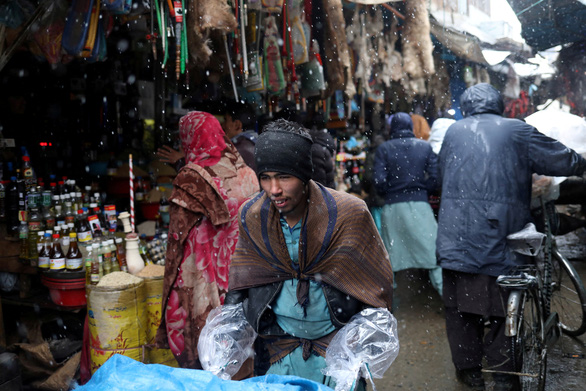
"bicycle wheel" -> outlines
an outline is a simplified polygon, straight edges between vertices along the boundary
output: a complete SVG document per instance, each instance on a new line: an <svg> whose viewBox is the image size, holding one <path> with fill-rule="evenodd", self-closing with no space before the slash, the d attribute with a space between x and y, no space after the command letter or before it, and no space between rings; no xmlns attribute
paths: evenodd
<svg viewBox="0 0 586 391"><path fill-rule="evenodd" d="M561 328L564 333L570 336L581 336L586 330L586 290L583 283L575 269L566 257L555 247L553 252L552 271L551 310L558 313Z"/></svg>
<svg viewBox="0 0 586 391"><path fill-rule="evenodd" d="M542 315L540 299L534 291L529 290L525 292L524 297L521 303L521 309L518 326L518 332L513 345L518 370L521 374L520 379L521 390L526 391L543 391L545 387L547 355L547 350L545 345L544 324L544 320Z"/></svg>

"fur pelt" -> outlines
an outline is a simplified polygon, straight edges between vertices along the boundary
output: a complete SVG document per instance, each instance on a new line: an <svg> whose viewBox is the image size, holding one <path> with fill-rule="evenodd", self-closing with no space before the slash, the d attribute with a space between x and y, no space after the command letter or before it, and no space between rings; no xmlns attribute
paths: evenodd
<svg viewBox="0 0 586 391"><path fill-rule="evenodd" d="M207 64L213 52L210 46L209 34L211 30L219 30L225 32L233 31L238 26L235 17L232 13L230 7L225 0L189 0L188 11L186 17L188 47L190 56L190 63L197 67L203 66Z"/></svg>
<svg viewBox="0 0 586 391"><path fill-rule="evenodd" d="M431 41L429 16L426 5L427 0L405 0L406 7L405 14L406 18L402 36L403 60L403 66L405 71L410 75L412 79L419 79L425 76L430 76L435 72L432 54L433 49L433 45Z"/></svg>
<svg viewBox="0 0 586 391"><path fill-rule="evenodd" d="M351 78L349 77L350 61L349 51L345 33L345 23L343 15L342 0L323 0L324 19L326 22L326 36L329 42L325 46L325 57L324 62L327 72L327 80L328 84L325 92L325 96L331 96L335 90L344 90L344 86L347 81L351 83Z"/></svg>
<svg viewBox="0 0 586 391"><path fill-rule="evenodd" d="M450 79L446 63L442 61L439 54L435 54L434 59L436 72L435 77L429 78L429 92L434 98L435 112L442 112L450 108L452 104L452 100L450 88Z"/></svg>

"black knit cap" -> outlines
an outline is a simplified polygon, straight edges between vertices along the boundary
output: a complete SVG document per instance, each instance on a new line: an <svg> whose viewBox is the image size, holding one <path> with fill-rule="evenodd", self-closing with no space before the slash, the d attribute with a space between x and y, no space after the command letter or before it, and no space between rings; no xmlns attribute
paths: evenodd
<svg viewBox="0 0 586 391"><path fill-rule="evenodd" d="M294 128L305 130L302 126L285 120L278 120L271 123L265 127L263 132L258 136L255 148L255 154L256 172L258 176L264 172L278 172L292 175L300 179L303 183L307 183L311 179L313 172L313 168L311 152L313 142L307 131L302 132L302 134L285 129L293 125ZM279 129L281 126L284 130Z"/></svg>

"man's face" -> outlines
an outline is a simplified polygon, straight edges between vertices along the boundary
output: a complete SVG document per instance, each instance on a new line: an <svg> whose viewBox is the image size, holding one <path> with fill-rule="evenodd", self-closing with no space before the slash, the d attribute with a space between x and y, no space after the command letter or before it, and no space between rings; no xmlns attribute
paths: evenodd
<svg viewBox="0 0 586 391"><path fill-rule="evenodd" d="M268 195L274 205L291 226L297 223L304 215L307 204L308 193L306 185L298 178L292 175L278 172L263 172L260 176L260 183L261 187Z"/></svg>
<svg viewBox="0 0 586 391"><path fill-rule="evenodd" d="M228 138L232 138L238 135L241 131L241 126L240 121L234 121L231 115L229 114L225 114L224 119L222 126Z"/></svg>

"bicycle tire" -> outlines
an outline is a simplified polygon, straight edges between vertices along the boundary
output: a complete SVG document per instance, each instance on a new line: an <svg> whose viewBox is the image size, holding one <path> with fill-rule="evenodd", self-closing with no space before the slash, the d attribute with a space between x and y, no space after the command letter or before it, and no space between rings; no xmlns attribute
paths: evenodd
<svg viewBox="0 0 586 391"><path fill-rule="evenodd" d="M552 272L551 311L558 313L562 332L569 336L578 337L586 332L586 290L580 277L571 263L558 249L554 247L553 252Z"/></svg>
<svg viewBox="0 0 586 391"><path fill-rule="evenodd" d="M522 391L543 391L545 388L547 364L547 348L545 342L544 320L541 300L538 293L530 289L524 293L521 305L521 310L519 318L517 336L513 338L513 350L518 370L521 374L519 377L519 381Z"/></svg>

